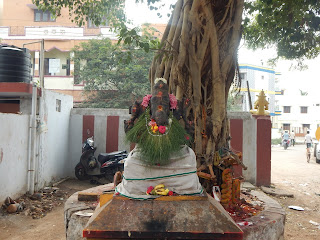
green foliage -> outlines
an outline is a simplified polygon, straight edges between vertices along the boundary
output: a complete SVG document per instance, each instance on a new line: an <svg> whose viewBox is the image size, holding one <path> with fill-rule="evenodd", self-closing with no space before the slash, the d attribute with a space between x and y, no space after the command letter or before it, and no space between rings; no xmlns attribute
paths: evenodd
<svg viewBox="0 0 320 240"><path fill-rule="evenodd" d="M276 145L281 144L282 140L281 138L277 138L275 139L271 139L271 143L272 145Z"/></svg>
<svg viewBox="0 0 320 240"><path fill-rule="evenodd" d="M151 65L153 55L152 52L147 52L137 49L131 49L112 43L109 39L91 40L88 43L84 42L79 46L74 49L75 79L76 83L84 82L85 88L89 101L85 102L81 107L97 107L128 108L135 100L140 99L150 91L150 85L148 79L149 66ZM130 55L130 61L127 60Z"/></svg>
<svg viewBox="0 0 320 240"><path fill-rule="evenodd" d="M139 118L132 129L127 132L126 137L128 142L132 142L137 143L137 147L140 151L142 156L141 160L150 165L157 165L155 164L165 165L169 163L169 158L171 153L178 152L184 144L190 144L190 137L185 130L174 117L170 113L170 119L172 119L172 123L169 127L168 133L163 135L159 133L152 133L148 125L150 118L149 109L147 109Z"/></svg>
<svg viewBox="0 0 320 240"><path fill-rule="evenodd" d="M301 96L307 96L308 94L308 92L306 91L302 91L304 90L299 89Z"/></svg>
<svg viewBox="0 0 320 240"><path fill-rule="evenodd" d="M111 30L117 32L119 39L118 44L123 43L124 45L128 45L140 48L147 52L151 49L154 49L159 43L152 38L150 34L146 34L142 37L139 31L141 30L138 28L129 29L126 24L128 22L124 13L124 6L125 0L53 0L49 1L45 0L32 0L33 3L37 5L40 10L48 10L55 16L60 16L61 8L68 8L70 20L80 26L85 26L89 18L96 26L104 25L108 22L111 28ZM147 0L150 10L159 10L166 4L161 4L155 8L155 5L161 0ZM136 2L144 2L144 0L136 0ZM170 8L174 8L174 5L170 4ZM129 55L126 60L130 60ZM157 16L161 17L160 12Z"/></svg>
<svg viewBox="0 0 320 240"><path fill-rule="evenodd" d="M229 93L227 103L227 111L242 111L242 101L243 95L242 95L239 93L235 94L231 93Z"/></svg>
<svg viewBox="0 0 320 240"><path fill-rule="evenodd" d="M56 16L59 16L62 8L68 8L71 20L80 26L84 26L89 18L96 26L104 24L108 21L116 28L120 26L120 24L126 21L125 15L123 10L124 8L124 0L49 0L32 0L33 3L37 5L39 9L44 10L48 10Z"/></svg>
<svg viewBox="0 0 320 240"><path fill-rule="evenodd" d="M319 55L320 47L320 1L316 0L246 0L243 24L243 34L248 46L254 49L276 46L278 55L273 62L279 58L292 59L296 59L300 60L299 64L301 65L303 59L307 58L311 59ZM128 29L126 25L126 19L124 15L124 0L53 0L49 1L45 0L32 0L40 9L45 10L49 9L53 13L59 16L61 8L65 7L69 8L69 12L70 18L80 26L83 26L88 18L92 20L97 26L103 23L105 17L114 29L119 35L119 41L123 41L126 44L130 44L148 51L151 49L152 42L142 40L137 29ZM150 9L158 11L158 17L162 16L160 9L164 4L157 0L136 0L136 2L147 2ZM169 6L174 9L174 4Z"/></svg>
<svg viewBox="0 0 320 240"><path fill-rule="evenodd" d="M254 1L249 1L245 4L246 16L244 19L244 37L250 48L263 48L272 46L276 46L278 57L288 59L301 59L306 58L310 59L319 55L320 45L320 1L314 0L281 0L258 0Z"/></svg>

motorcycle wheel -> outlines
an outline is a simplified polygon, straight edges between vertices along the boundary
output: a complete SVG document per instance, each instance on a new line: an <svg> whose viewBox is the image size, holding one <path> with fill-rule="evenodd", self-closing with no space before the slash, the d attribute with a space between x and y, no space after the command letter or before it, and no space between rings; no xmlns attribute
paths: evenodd
<svg viewBox="0 0 320 240"><path fill-rule="evenodd" d="M88 178L88 176L83 165L80 163L78 163L75 168L75 176L80 180L87 180Z"/></svg>

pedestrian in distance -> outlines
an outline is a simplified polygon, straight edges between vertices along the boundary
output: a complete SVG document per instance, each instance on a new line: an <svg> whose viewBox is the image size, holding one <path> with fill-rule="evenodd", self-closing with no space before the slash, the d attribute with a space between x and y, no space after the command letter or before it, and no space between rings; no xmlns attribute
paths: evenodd
<svg viewBox="0 0 320 240"><path fill-rule="evenodd" d="M295 144L295 133L293 129L291 133L290 132L290 137L292 146L296 145Z"/></svg>
<svg viewBox="0 0 320 240"><path fill-rule="evenodd" d="M308 130L306 136L305 134L305 139L304 143L306 143L307 149L307 153L306 151L307 156L307 160L308 164L310 162L311 152L312 142L312 138L309 131Z"/></svg>

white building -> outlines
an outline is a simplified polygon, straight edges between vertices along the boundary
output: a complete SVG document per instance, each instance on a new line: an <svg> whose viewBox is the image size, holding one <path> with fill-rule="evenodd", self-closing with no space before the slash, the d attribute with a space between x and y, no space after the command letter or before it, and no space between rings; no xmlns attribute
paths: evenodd
<svg viewBox="0 0 320 240"><path fill-rule="evenodd" d="M273 127L281 129L290 131L294 130L296 136L301 137L305 136L307 130L310 130L310 134L314 137L315 136L315 132L320 125L320 99L315 96L306 95L298 89L296 90L286 90L282 91L284 95L277 95L277 104L276 108L278 109L280 114L274 117L273 122Z"/></svg>
<svg viewBox="0 0 320 240"><path fill-rule="evenodd" d="M276 76L275 78L276 73L274 69L264 67L246 64L239 64L240 72L240 76L242 80L241 85L240 93L242 96L242 111L250 111L251 109L249 96L248 91L248 86L250 90L251 103L252 107L257 99L257 95L263 90L269 103L269 107L270 115L273 116L275 115L275 82Z"/></svg>

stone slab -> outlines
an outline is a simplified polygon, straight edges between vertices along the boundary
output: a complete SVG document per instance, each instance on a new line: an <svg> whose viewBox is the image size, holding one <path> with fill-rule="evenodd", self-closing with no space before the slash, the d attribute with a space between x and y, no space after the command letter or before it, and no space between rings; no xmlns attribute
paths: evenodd
<svg viewBox="0 0 320 240"><path fill-rule="evenodd" d="M261 201L265 203L264 210L259 214L245 220L250 223L251 221L252 225L244 226L240 226L244 233L244 240L255 240L259 239L268 240L283 240L284 238L285 215L285 211L278 202L273 199L269 197L261 191L251 191L250 194L256 197Z"/></svg>
<svg viewBox="0 0 320 240"><path fill-rule="evenodd" d="M241 184L241 188L249 189L252 190L256 189L256 186L255 186L249 182L242 182Z"/></svg>
<svg viewBox="0 0 320 240"><path fill-rule="evenodd" d="M82 232L90 217L89 215L82 214L78 214L79 212L86 213L93 213L98 205L98 200L100 195L102 195L105 191L109 191L113 189L114 185L113 183L97 186L83 191L77 192L68 198L65 204L64 209L64 214L66 234L66 240L82 240L86 239L82 237ZM90 195L92 194L96 196L96 200L92 201L79 201L79 193L84 195L88 194Z"/></svg>
<svg viewBox="0 0 320 240"><path fill-rule="evenodd" d="M273 196L282 197L288 197L293 198L294 196L294 195L283 190L278 189L274 188L264 187L266 186L261 186L261 190L264 192Z"/></svg>

